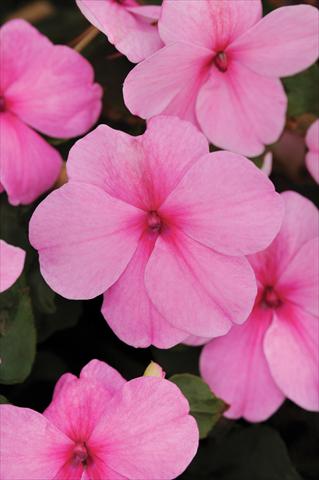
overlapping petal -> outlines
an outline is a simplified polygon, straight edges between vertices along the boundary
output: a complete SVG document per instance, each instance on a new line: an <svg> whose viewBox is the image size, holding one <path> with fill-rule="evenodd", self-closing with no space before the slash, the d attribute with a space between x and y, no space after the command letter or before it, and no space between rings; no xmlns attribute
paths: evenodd
<svg viewBox="0 0 319 480"><path fill-rule="evenodd" d="M45 134L61 138L79 135L87 131L97 119L101 109L101 100L102 90L100 86L93 83L94 72L92 66L80 54L66 46L58 46L54 45L36 29L23 20L14 20L7 23L1 30L4 54L3 64L5 65L3 80L5 87L4 94L7 107L26 123Z"/></svg>
<svg viewBox="0 0 319 480"><path fill-rule="evenodd" d="M144 118L149 118L160 114L175 115L179 117L196 123L195 106L198 90L206 79L213 54L209 49L189 43L176 43L163 48L134 68L127 77L124 83L123 92L125 103L131 112Z"/></svg>
<svg viewBox="0 0 319 480"><path fill-rule="evenodd" d="M253 251L258 251L268 246L278 232L283 218L283 207L281 198L275 191L273 185L265 175L248 160L241 156L230 152L218 152L202 157L185 175L177 187L171 194L161 208L164 215L172 216L175 225L197 241L227 255L246 255Z"/></svg>
<svg viewBox="0 0 319 480"><path fill-rule="evenodd" d="M59 470L61 469L66 461L73 442L48 421L44 416L30 409L16 407L11 405L1 405L0 413L1 419L0 439L1 449L0 476L4 479L16 480L27 479L37 480L54 479Z"/></svg>
<svg viewBox="0 0 319 480"><path fill-rule="evenodd" d="M226 334L232 326L232 322L241 323L246 320L252 308L256 293L256 286L254 276L245 258L227 257L221 255L191 239L182 233L175 232L174 236L164 235L159 237L146 268L145 275L145 283L147 291L152 301L160 313L175 327L186 331L191 335L207 337L214 337Z"/></svg>
<svg viewBox="0 0 319 480"><path fill-rule="evenodd" d="M167 380L154 377L144 377L127 382L108 404L107 411L92 434L91 440L92 444L100 444L99 456L103 456L107 465L117 473L126 478L137 478L141 480L147 480L154 478L161 480L173 479L183 472L195 454L198 446L198 430L195 419L189 415L189 405L185 398L177 387ZM182 445L182 448L175 448Z"/></svg>
<svg viewBox="0 0 319 480"><path fill-rule="evenodd" d="M211 142L221 148L226 149L249 156L256 156L262 153L264 149L264 145L274 143L279 137L284 127L287 99L283 88L279 80L275 78L268 78L255 73L248 68L234 60L229 66L227 72L220 72L217 68L213 69L207 81L199 91L196 106L196 113L198 121L204 133Z"/></svg>
<svg viewBox="0 0 319 480"><path fill-rule="evenodd" d="M140 62L160 48L163 44L158 33L157 26L153 25L153 21L158 19L159 13L159 8L152 7L152 10L146 6L140 6L135 2L131 2L132 6L119 3L107 0L77 0L76 3L85 17L97 28L105 34L110 42L115 45L118 50L128 57L129 60L135 63Z"/></svg>
<svg viewBox="0 0 319 480"><path fill-rule="evenodd" d="M0 174L1 183L8 195L9 201L12 205L27 204L35 200L38 196L53 186L59 174L62 162L60 155L56 150L31 129L10 112L0 113L0 133L1 137L0 148L1 165Z"/></svg>
<svg viewBox="0 0 319 480"><path fill-rule="evenodd" d="M136 251L132 259L124 272L119 279L104 295L104 300L102 308L102 312L108 323L117 336L125 342L136 347L146 347L152 344L160 348L169 348L181 342L188 334L182 330L173 328L159 312L152 302L145 288L145 268L154 246L156 239L146 233L142 238Z"/></svg>
<svg viewBox="0 0 319 480"><path fill-rule="evenodd" d="M288 398L307 410L319 410L319 372L318 368L319 360L319 323L318 318L309 314L303 309L297 306L288 304L275 312L273 323L268 330L265 336L264 350L272 375L278 386Z"/></svg>
<svg viewBox="0 0 319 480"><path fill-rule="evenodd" d="M3 240L0 240L0 293L4 292L14 284L21 274L23 270L25 258L25 251L22 249L9 244Z"/></svg>
<svg viewBox="0 0 319 480"><path fill-rule="evenodd" d="M200 368L203 378L209 385L214 393L229 404L230 408L225 412L225 416L235 419L241 417L253 422L266 420L283 403L284 395L273 380L263 349L264 336L272 320L272 310L257 307L246 322L240 326L234 326L227 335L213 340L204 347L200 361ZM279 355L282 356L283 349Z"/></svg>
<svg viewBox="0 0 319 480"><path fill-rule="evenodd" d="M282 199L284 202L285 212L280 231L270 246L265 250L254 255L249 256L249 261L253 267L258 280L265 284L272 284L278 280L301 248L309 241L318 236L319 226L319 216L318 211L312 202L295 192L288 191L281 194Z"/></svg>
<svg viewBox="0 0 319 480"><path fill-rule="evenodd" d="M133 137L104 125L100 126L84 138L78 141L71 150L67 165L68 175L71 180L93 184L103 189L111 196L122 200L142 209L156 209L174 188L191 165L195 163L200 156L208 152L208 144L204 136L192 125L175 118L167 117L158 117L150 120L146 133L139 137Z"/></svg>
<svg viewBox="0 0 319 480"><path fill-rule="evenodd" d="M298 5L296 6L288 6L276 9L266 16L235 40L231 47L231 51L235 54L238 61L259 74L274 77L281 77L295 74L305 69L317 60L319 53L319 13L317 9L309 5Z"/></svg>
<svg viewBox="0 0 319 480"><path fill-rule="evenodd" d="M130 205L124 203L111 197L99 188L93 185L71 182L50 194L43 203L39 205L30 221L30 243L39 250L41 272L46 281L55 291L68 298L79 299L84 299L92 298L102 293L116 281L124 270L132 257L137 246L141 233L141 211Z"/></svg>

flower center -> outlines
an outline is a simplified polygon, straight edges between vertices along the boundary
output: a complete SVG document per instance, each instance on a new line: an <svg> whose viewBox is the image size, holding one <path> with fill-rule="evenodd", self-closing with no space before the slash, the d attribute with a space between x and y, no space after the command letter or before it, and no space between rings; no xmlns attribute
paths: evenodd
<svg viewBox="0 0 319 480"><path fill-rule="evenodd" d="M162 227L162 221L156 211L150 211L149 213L148 211L147 221L148 229L153 232L160 232L160 231Z"/></svg>
<svg viewBox="0 0 319 480"><path fill-rule="evenodd" d="M4 112L5 110L5 101L4 97L0 95L0 112Z"/></svg>
<svg viewBox="0 0 319 480"><path fill-rule="evenodd" d="M217 53L213 60L213 62L219 71L224 72L226 72L228 68L228 59L226 53L223 51Z"/></svg>
<svg viewBox="0 0 319 480"><path fill-rule="evenodd" d="M86 466L89 456L89 454L87 448L85 444L77 444L73 450L72 459L71 461L72 465L77 466L81 464Z"/></svg>
<svg viewBox="0 0 319 480"><path fill-rule="evenodd" d="M272 286L266 286L264 290L262 300L262 302L266 307L271 308L277 308L281 306L282 305L282 301L277 293L273 288Z"/></svg>

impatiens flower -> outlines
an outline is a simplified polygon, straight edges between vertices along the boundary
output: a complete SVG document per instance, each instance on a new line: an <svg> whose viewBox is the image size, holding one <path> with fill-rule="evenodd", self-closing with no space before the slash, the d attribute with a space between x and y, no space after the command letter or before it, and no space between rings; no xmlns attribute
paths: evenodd
<svg viewBox="0 0 319 480"><path fill-rule="evenodd" d="M274 242L264 251L248 257L255 272L258 284L258 293L252 314L243 326L235 326L226 336L213 340L204 347L200 362L201 373L216 395L224 399L230 406L225 415L231 418L243 417L251 421L263 421L276 411L286 397L305 409L314 411L319 409L319 354L318 281L319 277L318 268L318 234L319 230L318 211L310 201L293 192L285 192L282 196L287 207L282 227Z"/></svg>
<svg viewBox="0 0 319 480"><path fill-rule="evenodd" d="M307 133L306 138L306 144L309 150L306 156L306 165L310 173L318 184L319 182L319 120L316 120L310 127Z"/></svg>
<svg viewBox="0 0 319 480"><path fill-rule="evenodd" d="M9 244L3 240L0 240L0 294L12 286L21 274L23 269L25 258L25 251L22 249Z"/></svg>
<svg viewBox="0 0 319 480"><path fill-rule="evenodd" d="M30 241L39 252L42 275L53 290L65 297L75 299L90 299L104 292L103 314L114 331L123 341L135 346L145 347L151 344L165 348L175 345L190 335L213 337L225 334L233 324L245 321L250 313L256 293L256 284L252 270L245 256L267 247L279 230L283 215L281 199L266 176L244 157L228 152L209 153L207 139L191 124L172 117L158 117L151 120L145 135L134 137L102 125L77 143L71 150L67 164L69 182L49 195L37 208L30 222Z"/></svg>
<svg viewBox="0 0 319 480"><path fill-rule="evenodd" d="M126 480L167 480L174 479L183 472L195 455L198 447L199 434L195 419L189 413L189 404L177 386L165 379L153 376L141 377L127 382L118 372L104 362L93 360L81 370L80 379L71 374L66 374L61 377L55 388L52 402L42 415L35 411L10 405L0 405L1 428L0 457L0 477L4 480Z"/></svg>
<svg viewBox="0 0 319 480"><path fill-rule="evenodd" d="M110 43L114 44L117 49L126 56L130 61L135 63L140 62L163 46L163 43L158 33L157 22L160 15L161 7L153 5L141 5L135 0L75 0L81 11L90 22L107 36Z"/></svg>
<svg viewBox="0 0 319 480"><path fill-rule="evenodd" d="M277 140L284 127L287 99L279 78L299 72L315 62L318 55L318 29L319 21L317 9L308 5L303 5L279 8L262 18L262 0L164 0L159 25L159 32L165 46L131 71L124 84L124 97L126 105L135 114L147 119L159 114L175 115L188 120L200 127L210 141L219 147L249 156L256 156L262 153L265 144L271 144Z"/></svg>
<svg viewBox="0 0 319 480"><path fill-rule="evenodd" d="M1 134L0 151L1 162L0 183L8 195L10 203L14 205L30 203L42 193L51 187L57 178L61 167L61 158L58 152L41 137L33 128L47 135L59 138L73 137L84 133L94 124L98 117L101 107L101 87L93 83L93 70L90 64L76 52L65 46L55 46L32 26L23 20L13 20L6 23L0 30L0 50L1 58L0 81L0 130Z"/></svg>

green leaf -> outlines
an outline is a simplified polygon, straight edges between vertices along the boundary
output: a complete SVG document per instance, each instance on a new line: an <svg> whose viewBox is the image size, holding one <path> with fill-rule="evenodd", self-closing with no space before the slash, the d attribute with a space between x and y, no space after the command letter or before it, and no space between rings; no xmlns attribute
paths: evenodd
<svg viewBox="0 0 319 480"><path fill-rule="evenodd" d="M53 312L47 312L47 314L41 313L35 305L34 311L35 315L35 321L37 332L37 336L38 342L43 342L54 333L58 331L73 327L76 325L82 313L82 302L69 300L63 298L58 295L55 295L54 310Z"/></svg>
<svg viewBox="0 0 319 480"><path fill-rule="evenodd" d="M38 268L32 271L28 277L28 281L30 288L30 292L33 305L39 312L46 314L52 314L56 312L55 297L55 292L47 285L42 276Z"/></svg>
<svg viewBox="0 0 319 480"><path fill-rule="evenodd" d="M8 399L4 396L0 394L0 404L7 404L9 403Z"/></svg>
<svg viewBox="0 0 319 480"><path fill-rule="evenodd" d="M225 403L214 395L208 386L200 377L190 374L178 374L171 377L170 380L178 386L189 402L190 406L190 412L194 417L198 424L200 434L200 438L205 438L227 408Z"/></svg>
<svg viewBox="0 0 319 480"><path fill-rule="evenodd" d="M305 113L311 113L319 117L319 90L317 87L319 83L319 68L316 64L311 67L300 74L285 78L283 81L288 97L288 116L296 117Z"/></svg>
<svg viewBox="0 0 319 480"><path fill-rule="evenodd" d="M0 295L0 350L1 354L0 375L0 383L9 384L19 383L23 382L30 373L35 356L36 344L36 334L30 297L27 289L23 286L23 281L19 280L12 288Z"/></svg>

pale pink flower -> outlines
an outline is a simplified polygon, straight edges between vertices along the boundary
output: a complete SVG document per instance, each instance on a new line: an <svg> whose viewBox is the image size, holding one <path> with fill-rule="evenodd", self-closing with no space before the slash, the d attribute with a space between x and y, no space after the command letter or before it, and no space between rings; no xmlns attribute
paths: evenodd
<svg viewBox="0 0 319 480"><path fill-rule="evenodd" d="M312 124L308 130L306 137L306 144L309 150L306 156L306 165L310 173L318 184L319 182L319 119Z"/></svg>
<svg viewBox="0 0 319 480"><path fill-rule="evenodd" d="M64 374L56 385L51 403L42 415L35 411L10 405L0 405L1 430L0 455L0 478L10 480L51 480L55 479L90 480L148 480L152 479L161 480L174 479L184 471L196 453L198 446L199 435L196 421L189 413L189 404L177 386L164 378L152 377L140 377L127 382L118 372L104 362L93 360L81 370L80 379L71 374Z"/></svg>
<svg viewBox="0 0 319 480"><path fill-rule="evenodd" d="M161 7L154 5L140 5L136 0L75 0L78 6L83 14L92 24L106 35L111 43L132 62L137 63L149 56L162 47L163 43L158 33L157 22L160 15Z"/></svg>
<svg viewBox="0 0 319 480"><path fill-rule="evenodd" d="M75 51L65 46L55 46L32 26L23 20L18 19L7 22L0 30L0 52L1 58L0 81L0 130L1 134L0 151L1 162L0 183L8 195L10 203L14 205L30 203L42 193L51 187L57 178L61 167L61 158L58 152L37 133L33 129L50 136L61 138L73 137L84 133L94 124L98 117L101 107L101 87L93 83L93 70L90 64Z"/></svg>
<svg viewBox="0 0 319 480"><path fill-rule="evenodd" d="M135 114L147 119L159 114L175 115L191 121L201 129L212 143L219 147L250 156L256 156L262 153L265 144L271 144L278 139L284 127L287 99L279 78L297 73L315 62L318 55L318 10L308 5L303 5L279 8L262 18L262 0L164 0L159 25L159 32L165 46L131 71L124 84L124 97L126 105Z"/></svg>
<svg viewBox="0 0 319 480"><path fill-rule="evenodd" d="M233 323L242 323L248 317L256 295L256 283L250 265L244 255L258 251L268 246L280 228L283 213L282 200L267 177L245 158L229 152L209 153L207 140L192 124L173 117L158 117L151 120L145 135L134 137L102 125L77 143L71 150L67 164L69 183L50 194L37 208L30 222L30 241L39 252L42 275L53 290L68 298L89 299L105 292L102 311L113 331L124 341L134 346L145 347L151 344L167 348L178 343L189 335L214 336L225 334Z"/></svg>
<svg viewBox="0 0 319 480"><path fill-rule="evenodd" d="M261 421L266 419L276 411L286 397L306 410L319 410L319 360L318 277L318 211L310 201L293 192L285 192L282 196L285 202L286 211L282 227L274 242L264 251L249 257L250 262L255 272L258 284L258 293L252 314L243 326L235 326L226 336L213 340L204 347L200 361L201 373L216 395L224 399L230 406L225 415L231 418L243 417L250 421Z"/></svg>
<svg viewBox="0 0 319 480"><path fill-rule="evenodd" d="M3 240L0 240L0 293L4 292L14 284L21 274L24 266L25 256L25 251L22 249L9 244Z"/></svg>

